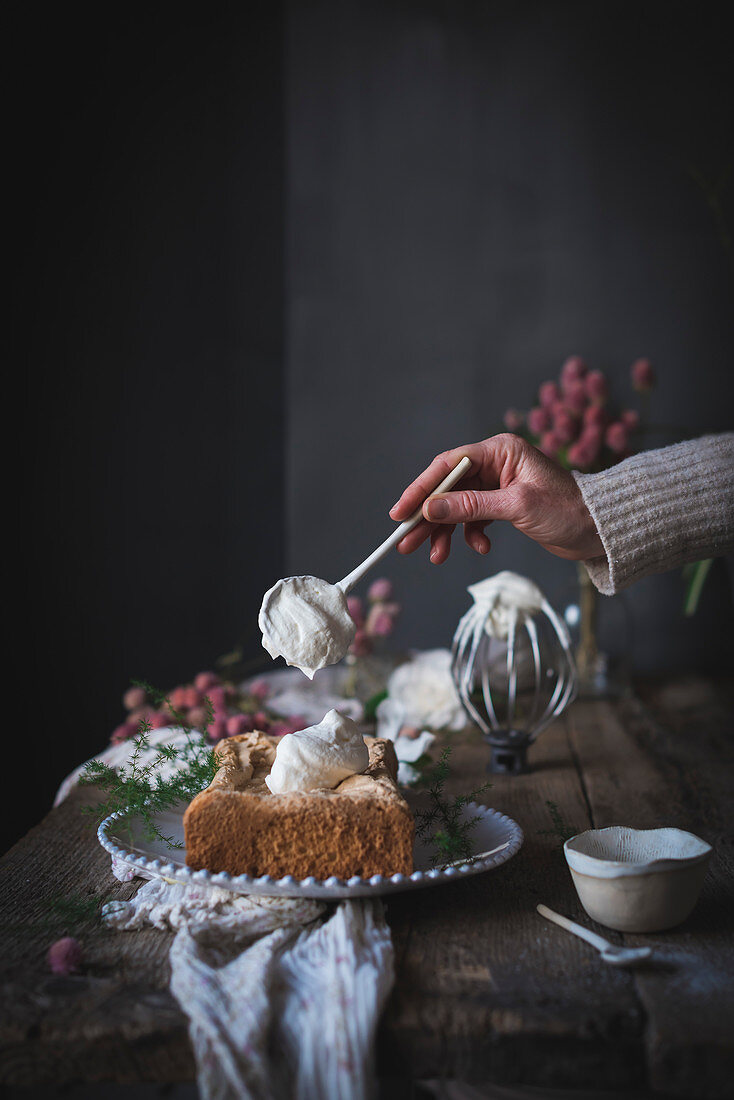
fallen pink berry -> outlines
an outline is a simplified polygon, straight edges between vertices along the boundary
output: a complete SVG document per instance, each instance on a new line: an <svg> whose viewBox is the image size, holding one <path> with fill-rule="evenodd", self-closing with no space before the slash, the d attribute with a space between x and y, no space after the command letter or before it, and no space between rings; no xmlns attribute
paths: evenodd
<svg viewBox="0 0 734 1100"><path fill-rule="evenodd" d="M47 963L53 973L59 975L68 975L77 972L81 965L83 955L80 943L74 937L63 937L51 945L47 953Z"/></svg>

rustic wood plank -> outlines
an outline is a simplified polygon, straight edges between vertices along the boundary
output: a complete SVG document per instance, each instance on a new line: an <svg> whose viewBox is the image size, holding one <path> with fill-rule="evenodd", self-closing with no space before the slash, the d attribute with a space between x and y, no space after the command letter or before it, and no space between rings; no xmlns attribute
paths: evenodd
<svg viewBox="0 0 734 1100"><path fill-rule="evenodd" d="M734 947L732 916L734 909L734 801L731 788L734 758L730 719L699 721L700 708L694 707L685 721L678 712L677 730L669 712L661 723L639 700L630 699L617 709L608 704L577 704L570 713L571 740L580 762L595 828L622 823L643 828L666 825L692 830L715 845L715 855L699 903L690 918L681 927L654 935L625 937L626 942L653 944L658 961L637 972L636 985L647 1016L646 1044L651 1088L671 1094L691 1097L729 1097L734 1073L734 1047L731 1022L734 1017ZM674 693L681 703L685 693Z"/></svg>
<svg viewBox="0 0 734 1100"><path fill-rule="evenodd" d="M67 918L70 908L86 902L99 908L105 899L129 899L141 883L121 884L111 875L109 857L98 844L89 818L83 817L79 807L90 800L90 791L76 791L7 853L0 863L0 1084L15 1085L111 1080L121 1082L194 1080L195 1070L187 1033L187 1022L168 990L168 958L171 936L156 930L113 934L97 924ZM77 935L84 948L84 965L79 975L61 977L50 974L45 957L49 944L66 933Z"/></svg>
<svg viewBox="0 0 734 1100"><path fill-rule="evenodd" d="M608 1087L631 1087L645 1084L643 1017L631 975L600 964L594 951L546 922L534 910L540 900L581 920L582 916L546 803L554 803L568 826L576 831L589 827L586 800L572 760L565 722L559 721L546 731L532 751L532 773L516 777L496 777L484 801L519 821L526 834L522 851L505 867L451 886L389 900L388 913L396 949L398 981L382 1026L383 1072L413 1075L542 1085L589 1086L603 1080ZM456 794L483 781L487 751L477 737L454 739L451 784Z"/></svg>
<svg viewBox="0 0 734 1100"><path fill-rule="evenodd" d="M484 801L520 821L527 837L522 851L504 868L449 886L393 897L387 908L396 950L397 984L380 1029L380 1072L391 1079L435 1077L578 1087L643 1088L648 1074L654 1087L678 1095L721 1097L720 1081L731 1079L731 1041L726 1024L732 1015L730 927L732 867L731 806L731 744L722 710L718 727L705 706L697 705L682 722L680 703L651 696L645 705L633 699L620 706L576 704L567 718L552 725L531 752L532 772L524 777L496 777ZM82 975L58 979L48 974L44 954L50 941L76 928L61 926L47 906L50 897L128 898L138 886L114 881L107 858L78 810L90 794L78 792L19 843L0 864L0 933L4 1008L0 1011L0 1082L7 1084L113 1080L123 1082L192 1080L195 1073L184 1020L168 990L169 935L160 932L112 933L86 924L77 932L86 949ZM673 967L633 975L602 966L593 950L538 918L534 907L540 900L584 922L547 805L555 804L569 832L621 820L640 825L668 822L690 828L716 843L718 857L697 910L681 929L658 938ZM450 788L457 794L485 780L486 748L477 736L455 737Z"/></svg>

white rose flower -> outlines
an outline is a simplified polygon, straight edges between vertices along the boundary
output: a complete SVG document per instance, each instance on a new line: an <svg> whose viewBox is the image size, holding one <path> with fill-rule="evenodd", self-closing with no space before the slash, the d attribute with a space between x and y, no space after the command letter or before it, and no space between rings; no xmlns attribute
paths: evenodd
<svg viewBox="0 0 734 1100"><path fill-rule="evenodd" d="M394 722L400 717L401 723L424 728L461 730L468 722L451 675L451 655L448 649L437 649L418 654L408 662L398 667L391 675L387 683L388 698L380 707L385 707L385 718Z"/></svg>

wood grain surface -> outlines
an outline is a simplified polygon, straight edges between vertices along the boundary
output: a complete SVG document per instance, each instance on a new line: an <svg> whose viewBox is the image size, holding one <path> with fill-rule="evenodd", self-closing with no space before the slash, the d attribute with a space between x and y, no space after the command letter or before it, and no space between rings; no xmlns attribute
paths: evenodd
<svg viewBox="0 0 734 1100"><path fill-rule="evenodd" d="M539 739L531 754L532 771L520 777L494 777L482 800L519 821L526 835L522 851L504 867L457 883L390 897L386 906L396 951L396 984L380 1026L378 1070L386 1081L442 1079L554 1087L652 1089L671 1096L713 1098L728 1096L734 1073L734 940L734 849L731 778L734 762L730 690L692 677L674 682L642 684L636 694L617 702L578 702ZM81 807L90 793L77 791L15 846L0 863L0 935L2 939L2 997L0 1007L0 1083L10 1085L75 1082L174 1082L194 1079L185 1019L168 990L170 935L156 930L131 933L107 932L93 916L104 900L130 897L140 883L118 883ZM680 928L650 936L622 936L593 924L581 909L562 852L562 836L606 824L675 825L692 830L715 845L715 855L697 908ZM655 946L654 962L634 973L610 967L587 945L538 917L534 909L540 900L615 941ZM450 787L456 794L486 781L487 751L477 732L453 736ZM49 944L63 934L75 934L84 946L84 965L78 976L54 977L44 959Z"/></svg>

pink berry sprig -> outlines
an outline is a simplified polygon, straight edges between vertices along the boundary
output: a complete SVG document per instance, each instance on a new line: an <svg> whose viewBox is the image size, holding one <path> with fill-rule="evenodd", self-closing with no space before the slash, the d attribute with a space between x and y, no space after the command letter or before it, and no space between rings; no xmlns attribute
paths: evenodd
<svg viewBox="0 0 734 1100"><path fill-rule="evenodd" d="M613 413L609 405L609 385L605 373L599 369L589 370L581 356L571 356L564 362L558 379L544 382L538 387L537 404L524 414L513 408L506 411L504 421L507 428L525 436L544 453L569 468L585 471L599 470L609 467L632 453L633 436L640 430L640 416L636 410L629 408ZM656 383L655 373L648 359L637 359L631 367L631 379L634 389L643 396L648 395Z"/></svg>
<svg viewBox="0 0 734 1100"><path fill-rule="evenodd" d="M377 578L368 589L366 604L360 597L350 596L347 600L348 609L356 627L355 636L348 651L353 657L365 657L372 653L379 640L389 636L392 632L401 610L401 605L393 600L393 584L386 578Z"/></svg>
<svg viewBox="0 0 734 1100"><path fill-rule="evenodd" d="M208 741L213 742L256 730L277 735L302 729L307 723L301 715L292 715L285 719L271 711L265 703L271 689L264 678L252 682L246 691L241 691L214 672L204 671L195 676L193 682L176 686L165 698L146 686L136 684L124 693L123 702L128 711L127 718L112 732L111 743L115 744L134 739L145 729L153 730L171 726L184 726L204 733Z"/></svg>

